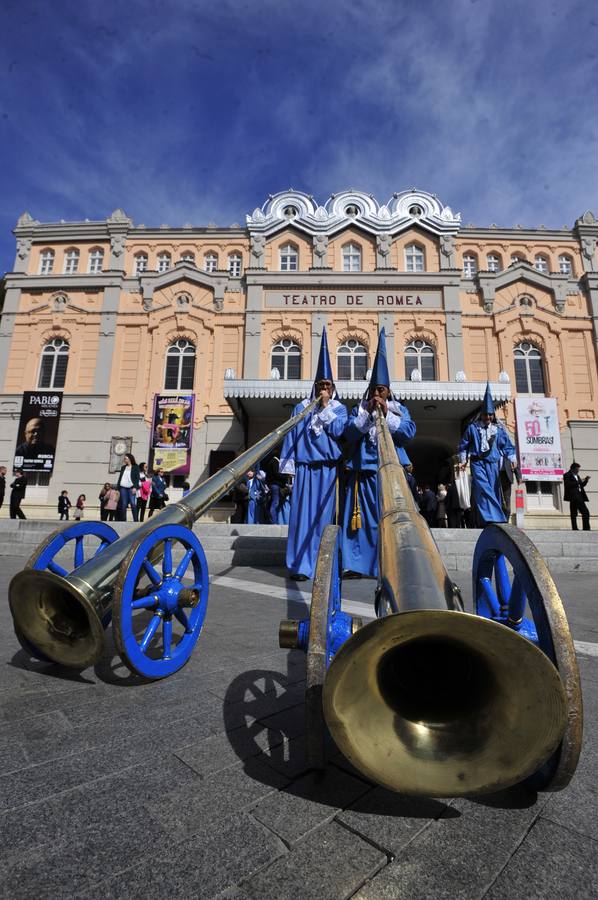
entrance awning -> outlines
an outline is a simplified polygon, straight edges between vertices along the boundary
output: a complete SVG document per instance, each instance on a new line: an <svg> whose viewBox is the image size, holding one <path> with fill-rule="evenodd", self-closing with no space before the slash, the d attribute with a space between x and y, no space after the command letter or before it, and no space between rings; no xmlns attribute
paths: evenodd
<svg viewBox="0 0 598 900"><path fill-rule="evenodd" d="M485 394L486 382L394 381L391 390L408 407L411 414L418 422L432 421L439 419L463 420L479 407ZM269 419L279 422L289 417L292 407L302 399L310 395L313 382L305 380L284 380L224 379L224 395L234 413L240 420ZM340 381L335 384L340 397L347 407L352 407L364 394L369 383L365 381ZM511 399L511 386L509 382L494 382L490 385L493 398L496 403L502 403Z"/></svg>

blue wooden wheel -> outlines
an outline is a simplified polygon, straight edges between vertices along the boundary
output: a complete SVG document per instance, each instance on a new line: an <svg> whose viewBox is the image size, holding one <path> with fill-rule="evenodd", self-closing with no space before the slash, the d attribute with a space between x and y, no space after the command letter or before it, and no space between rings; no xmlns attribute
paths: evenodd
<svg viewBox="0 0 598 900"><path fill-rule="evenodd" d="M172 674L182 668L188 660L199 637L207 610L209 587L208 569L204 551L197 537L185 525L167 524L157 528L134 544L121 566L114 593L113 626L116 645L123 661L132 672L149 679L158 679ZM180 560L175 562L176 553L182 553Z"/></svg>
<svg viewBox="0 0 598 900"><path fill-rule="evenodd" d="M560 596L544 560L531 540L519 528L495 523L482 531L475 548L473 563L473 592L476 614L492 619L516 631L535 644L547 655L559 672L568 698L568 723L560 746L550 759L527 782L534 790L560 790L568 784L576 768L581 748L583 714L579 671L573 642Z"/></svg>
<svg viewBox="0 0 598 900"><path fill-rule="evenodd" d="M47 570L62 577L66 576L89 559L96 556L112 543L118 539L118 533L109 525L103 522L88 521L75 523L61 527L50 534L35 551L28 561L25 567L40 570ZM15 626L15 633L21 646L30 656L44 662L52 661ZM73 562L67 566L57 562L56 558L68 544L72 544ZM97 546L86 552L84 541L86 537L98 538ZM109 618L104 623L104 628L108 624Z"/></svg>

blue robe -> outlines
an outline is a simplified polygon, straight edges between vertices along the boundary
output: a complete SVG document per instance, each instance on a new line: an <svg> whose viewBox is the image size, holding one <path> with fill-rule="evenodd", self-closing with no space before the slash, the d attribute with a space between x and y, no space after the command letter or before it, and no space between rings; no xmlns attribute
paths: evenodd
<svg viewBox="0 0 598 900"><path fill-rule="evenodd" d="M459 445L460 462L465 462L469 457L472 479L472 493L473 503L482 524L507 522L502 503L502 493L500 483L500 468L504 457L512 461L516 461L516 451L505 429L498 425L493 425L496 430L494 435L488 438L485 427L481 421L475 421L467 427ZM484 448L487 442L488 449Z"/></svg>
<svg viewBox="0 0 598 900"><path fill-rule="evenodd" d="M255 476L247 480L247 484L249 489L246 524L259 524L263 523L263 504L265 495L263 482Z"/></svg>
<svg viewBox="0 0 598 900"><path fill-rule="evenodd" d="M374 422L368 414L365 401L353 408L344 434L353 451L347 467L348 472L342 521L342 569L373 577L378 577L378 525L379 515L377 477L378 469L378 448ZM387 421L401 464L408 465L410 461L403 447L415 436L416 427L407 409L396 401L390 401ZM358 503L361 514L361 528L354 530L350 526L354 510L356 484L358 484Z"/></svg>
<svg viewBox="0 0 598 900"><path fill-rule="evenodd" d="M290 496L281 494L281 485L273 481L270 486L271 496L270 513L271 523L281 525L288 525L290 513Z"/></svg>
<svg viewBox="0 0 598 900"><path fill-rule="evenodd" d="M347 419L346 408L339 400L331 400L325 409L320 408L313 412L286 436L282 447L279 471L283 474L294 474L295 478L291 500L286 560L287 567L292 575L303 575L313 579L321 536L325 527L334 522L336 516L338 463L342 454L340 439L344 432ZM301 412L310 401L304 400L293 409L293 416Z"/></svg>

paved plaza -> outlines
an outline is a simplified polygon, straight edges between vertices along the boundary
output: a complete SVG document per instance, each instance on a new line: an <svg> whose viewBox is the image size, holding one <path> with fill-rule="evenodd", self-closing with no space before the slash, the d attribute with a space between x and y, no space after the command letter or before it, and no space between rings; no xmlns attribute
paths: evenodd
<svg viewBox="0 0 598 900"><path fill-rule="evenodd" d="M470 800L407 799L370 784L336 753L323 776L307 771L303 747L304 654L277 648L278 620L306 615L300 592L310 588L287 581L281 569L230 568L214 574L205 628L191 660L180 673L162 681L143 685L119 662L109 630L105 655L99 665L80 674L30 660L17 644L6 600L8 582L25 560L3 556L0 577L0 772L0 896L8 898L128 898L287 898L423 899L598 898L598 727L598 629L596 575L556 574L575 638L585 650L580 656L586 718L584 750L576 778L562 794L538 795L521 788ZM371 606L373 582L346 582L343 592L356 612ZM454 573L470 603L469 574Z"/></svg>

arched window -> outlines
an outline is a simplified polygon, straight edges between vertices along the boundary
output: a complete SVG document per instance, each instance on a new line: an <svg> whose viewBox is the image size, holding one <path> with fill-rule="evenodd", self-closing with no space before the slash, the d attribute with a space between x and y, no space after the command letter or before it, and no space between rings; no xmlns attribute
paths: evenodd
<svg viewBox="0 0 598 900"><path fill-rule="evenodd" d="M502 269L502 260L500 255L492 253L487 255L487 271L492 272L500 272Z"/></svg>
<svg viewBox="0 0 598 900"><path fill-rule="evenodd" d="M537 254L534 261L534 266L536 270L547 275L549 271L548 261L546 257L540 254Z"/></svg>
<svg viewBox="0 0 598 900"><path fill-rule="evenodd" d="M476 255L470 253L464 255L463 260L463 274L465 278L473 278L477 272L478 268L477 259Z"/></svg>
<svg viewBox="0 0 598 900"><path fill-rule="evenodd" d="M68 342L61 338L56 338L46 344L42 352L38 386L41 389L60 389L64 388L68 362L69 346Z"/></svg>
<svg viewBox="0 0 598 900"><path fill-rule="evenodd" d="M167 351L164 387L167 391L188 390L193 390L194 384L194 375L196 354L194 345L187 340L181 339L171 344Z"/></svg>
<svg viewBox="0 0 598 900"><path fill-rule="evenodd" d="M349 339L339 346L337 353L337 367L339 380L361 380L365 379L368 366L368 359L366 347L354 339Z"/></svg>
<svg viewBox="0 0 598 900"><path fill-rule="evenodd" d="M70 249L65 252L64 267L64 274L72 274L76 273L78 269L80 253L78 249Z"/></svg>
<svg viewBox="0 0 598 900"><path fill-rule="evenodd" d="M352 242L342 246L342 270L345 272L359 272L362 268L362 255L360 246Z"/></svg>
<svg viewBox="0 0 598 900"><path fill-rule="evenodd" d="M423 248L415 244L410 244L405 249L405 267L407 272L421 272L425 271L425 256Z"/></svg>
<svg viewBox="0 0 598 900"><path fill-rule="evenodd" d="M559 269L560 273L566 275L571 276L573 273L573 268L571 259L567 254L563 254L559 256Z"/></svg>
<svg viewBox="0 0 598 900"><path fill-rule="evenodd" d="M237 253L233 253L228 255L228 271L231 277L236 278L240 277L242 272L242 259L241 254Z"/></svg>
<svg viewBox="0 0 598 900"><path fill-rule="evenodd" d="M521 262L525 262L525 260L523 256L519 254L512 254L511 257L511 264L516 264Z"/></svg>
<svg viewBox="0 0 598 900"><path fill-rule="evenodd" d="M405 349L405 379L411 380L411 374L416 368L421 374L423 381L430 381L436 379L435 365L435 355L433 347L421 339L415 339L408 344Z"/></svg>
<svg viewBox="0 0 598 900"><path fill-rule="evenodd" d="M188 263L195 265L195 253L191 251L185 251L181 254L180 261Z"/></svg>
<svg viewBox="0 0 598 900"><path fill-rule="evenodd" d="M298 252L297 248L294 244L288 243L280 247L280 271L297 271L298 267Z"/></svg>
<svg viewBox="0 0 598 900"><path fill-rule="evenodd" d="M219 262L217 253L212 252L207 252L204 257L204 271L209 273L214 272L218 269Z"/></svg>
<svg viewBox="0 0 598 900"><path fill-rule="evenodd" d="M157 257L157 272L165 272L171 268L171 257L170 253L164 251L159 253Z"/></svg>
<svg viewBox="0 0 598 900"><path fill-rule="evenodd" d="M53 250L47 249L40 254L39 274L48 275L53 272L55 254Z"/></svg>
<svg viewBox="0 0 598 900"><path fill-rule="evenodd" d="M271 368L278 370L281 379L288 380L301 379L301 348L290 339L284 338L272 347L271 362Z"/></svg>
<svg viewBox="0 0 598 900"><path fill-rule="evenodd" d="M92 250L89 255L88 266L88 273L92 274L101 272L102 270L104 255L104 251L98 248Z"/></svg>
<svg viewBox="0 0 598 900"><path fill-rule="evenodd" d="M145 252L140 252L135 255L134 260L134 274L137 275L141 274L147 270L148 266L148 256Z"/></svg>
<svg viewBox="0 0 598 900"><path fill-rule="evenodd" d="M545 385L542 353L529 342L525 341L518 344L514 349L514 360L516 384L517 393L532 394L545 394Z"/></svg>

